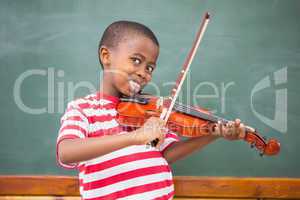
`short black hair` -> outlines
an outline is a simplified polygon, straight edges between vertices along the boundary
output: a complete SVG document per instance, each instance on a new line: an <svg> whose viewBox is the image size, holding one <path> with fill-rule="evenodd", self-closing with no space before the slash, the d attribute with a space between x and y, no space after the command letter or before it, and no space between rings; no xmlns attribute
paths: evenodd
<svg viewBox="0 0 300 200"><path fill-rule="evenodd" d="M108 26L105 30L99 43L98 52L99 57L99 61L103 69L103 65L101 61L99 53L100 49L103 45L109 48L113 48L117 47L122 40L127 36L130 34L131 37L134 37L136 35L140 35L144 36L148 38L155 44L159 47L159 43L155 35L151 30L151 29L144 25L140 23L131 21L125 21L121 20L123 21L118 21L114 22Z"/></svg>

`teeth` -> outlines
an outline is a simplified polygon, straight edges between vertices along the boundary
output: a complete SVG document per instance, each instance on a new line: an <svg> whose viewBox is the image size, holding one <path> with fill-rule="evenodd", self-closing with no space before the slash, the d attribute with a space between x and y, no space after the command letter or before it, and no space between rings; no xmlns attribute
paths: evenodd
<svg viewBox="0 0 300 200"><path fill-rule="evenodd" d="M130 88L133 93L135 93L139 92L139 91L141 87L138 83L132 80L129 81Z"/></svg>

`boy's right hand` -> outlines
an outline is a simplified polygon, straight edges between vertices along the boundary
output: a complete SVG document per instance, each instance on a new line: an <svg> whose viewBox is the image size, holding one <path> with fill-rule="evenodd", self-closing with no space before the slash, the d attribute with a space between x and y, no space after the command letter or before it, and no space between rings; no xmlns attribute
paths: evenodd
<svg viewBox="0 0 300 200"><path fill-rule="evenodd" d="M154 140L157 139L159 140L156 146L158 149L163 142L165 137L164 121L158 117L150 117L144 124L143 126L136 130L134 134L136 142L140 145L149 144Z"/></svg>

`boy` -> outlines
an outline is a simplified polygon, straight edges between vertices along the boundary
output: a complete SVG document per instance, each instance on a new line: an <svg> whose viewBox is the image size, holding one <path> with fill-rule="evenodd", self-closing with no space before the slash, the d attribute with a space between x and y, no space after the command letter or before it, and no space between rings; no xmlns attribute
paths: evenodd
<svg viewBox="0 0 300 200"><path fill-rule="evenodd" d="M134 96L151 80L153 71L156 67L156 62L159 52L159 43L151 30L143 25L135 22L119 21L110 25L105 31L99 45L99 60L104 71L100 92L70 102L66 111L61 120L61 127L57 141L57 155L58 161L62 166L70 168L78 167L79 171L80 191L83 199L172 199L174 192L171 170L169 164L203 147L221 136L231 139L236 139L244 132L244 128L240 121L230 122L227 126L215 125L210 126L211 135L192 139L181 142L176 134L163 131L163 122L158 118L150 118L143 127L127 133L116 121L116 108L120 95ZM159 141L156 147L147 148L147 144L158 137Z"/></svg>

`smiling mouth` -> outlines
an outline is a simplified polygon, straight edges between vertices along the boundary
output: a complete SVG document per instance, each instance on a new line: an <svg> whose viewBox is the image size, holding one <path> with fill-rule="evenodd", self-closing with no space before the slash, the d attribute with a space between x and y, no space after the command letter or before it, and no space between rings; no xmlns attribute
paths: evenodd
<svg viewBox="0 0 300 200"><path fill-rule="evenodd" d="M130 91L135 94L139 92L141 88L141 85L136 82L132 80L129 81Z"/></svg>

